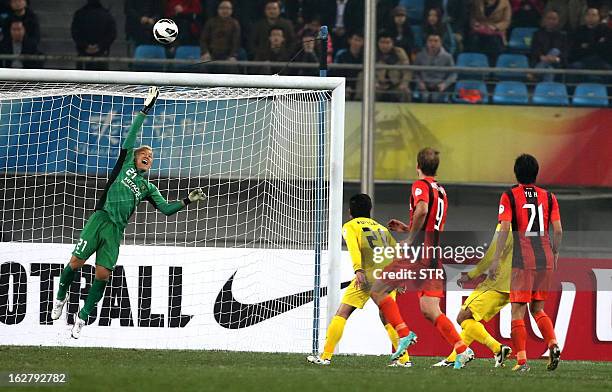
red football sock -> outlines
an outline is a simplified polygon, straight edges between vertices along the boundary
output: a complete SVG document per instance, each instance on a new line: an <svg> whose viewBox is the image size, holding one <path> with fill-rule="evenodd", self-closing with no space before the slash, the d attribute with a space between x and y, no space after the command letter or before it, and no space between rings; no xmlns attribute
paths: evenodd
<svg viewBox="0 0 612 392"><path fill-rule="evenodd" d="M537 324L539 329L543 336L546 343L549 348L554 345L557 345L556 337L553 325L551 320L547 314L542 310L534 314L534 318Z"/></svg>
<svg viewBox="0 0 612 392"><path fill-rule="evenodd" d="M435 321L434 324L435 326L448 343L454 348L457 354L463 353L467 348L460 336L457 332L452 323L445 314L441 314Z"/></svg>
<svg viewBox="0 0 612 392"><path fill-rule="evenodd" d="M520 319L521 320L513 320L511 323L511 336L513 344L517 359L518 364L521 365L526 363L526 343L527 333L524 320Z"/></svg>
<svg viewBox="0 0 612 392"><path fill-rule="evenodd" d="M396 302L391 296L387 296L380 302L379 307L383 314L387 322L391 324L397 332L400 338L407 336L410 332L410 330L405 323L400 313Z"/></svg>

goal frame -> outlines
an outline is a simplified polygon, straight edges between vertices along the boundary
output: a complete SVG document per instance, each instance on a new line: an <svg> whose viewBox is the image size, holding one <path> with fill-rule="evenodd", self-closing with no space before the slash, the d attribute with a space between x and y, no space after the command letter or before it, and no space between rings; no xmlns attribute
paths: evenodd
<svg viewBox="0 0 612 392"><path fill-rule="evenodd" d="M341 235L342 219L344 137L345 97L345 79L341 77L320 77L298 76L215 74L106 71L57 70L47 69L16 69L0 68L0 81L51 83L117 84L194 87L204 87L303 89L323 91L332 91L331 102L329 141L329 190L327 272L327 321L331 320L340 302L340 272L342 256L342 240ZM320 319L318 315L319 309L314 308L312 346L315 352L319 346ZM319 288L315 278L314 297L324 296L325 288ZM322 123L319 130L325 131Z"/></svg>

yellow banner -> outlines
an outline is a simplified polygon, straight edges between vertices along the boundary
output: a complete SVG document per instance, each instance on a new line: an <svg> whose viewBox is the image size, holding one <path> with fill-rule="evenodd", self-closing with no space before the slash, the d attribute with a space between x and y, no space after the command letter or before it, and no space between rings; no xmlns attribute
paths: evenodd
<svg viewBox="0 0 612 392"><path fill-rule="evenodd" d="M434 147L442 153L438 174L442 183L515 183L513 172L514 159L521 153L531 153L539 159L541 168L548 165L563 165L563 157L558 154L580 141L597 135L600 130L583 124L592 124L593 113L604 113L608 119L612 111L604 110L570 108L467 105L405 104L380 103L376 104L375 157L375 180L396 181L406 181L416 177L416 153L424 147ZM345 144L345 180L358 180L360 175L361 123L361 102L347 102L346 109ZM566 181L553 179L556 184ZM606 120L599 115L599 121Z"/></svg>

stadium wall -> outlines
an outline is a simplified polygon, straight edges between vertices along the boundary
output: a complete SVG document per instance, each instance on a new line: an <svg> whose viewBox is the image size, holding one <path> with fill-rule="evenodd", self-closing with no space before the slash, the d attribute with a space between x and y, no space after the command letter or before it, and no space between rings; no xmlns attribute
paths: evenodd
<svg viewBox="0 0 612 392"><path fill-rule="evenodd" d="M84 275L72 286L67 318L52 323L49 314L60 271L73 246L68 244L3 243L0 255L0 345L43 345L186 349L213 349L254 351L309 352L312 309L312 275L293 270L289 273L270 260L290 257L307 272L313 256L307 252L291 250L279 251L251 249L194 248L123 246L120 263L95 315L79 340L70 339L68 323L83 301L92 278ZM612 260L582 259L561 259L556 289L547 303L547 310L553 320L564 359L597 360L612 361ZM340 353L388 354L391 346L378 318L378 310L370 301L363 311L356 312L349 320L339 348ZM410 351L416 355L447 355L449 348L432 325L420 314L414 293L408 293L397 298L404 316L419 335L419 343ZM443 306L450 318L454 319L464 298L469 295L470 290L456 287L456 276L472 267L460 265L447 265L447 295ZM248 319L247 310L236 305L256 304L284 297L285 307L288 297L301 298L288 307L278 309L272 301L267 303L270 312L248 322L231 321L230 312L242 312L241 319ZM500 315L487 324L487 328L504 343L510 343L510 312L507 306ZM544 354L544 344L533 319L529 330L528 353L532 358ZM350 255L343 251L342 283L352 279ZM491 356L485 348L475 343L476 354L481 357ZM232 277L231 296L219 297ZM327 321L323 317L321 327L323 336ZM322 287L327 284L323 276Z"/></svg>

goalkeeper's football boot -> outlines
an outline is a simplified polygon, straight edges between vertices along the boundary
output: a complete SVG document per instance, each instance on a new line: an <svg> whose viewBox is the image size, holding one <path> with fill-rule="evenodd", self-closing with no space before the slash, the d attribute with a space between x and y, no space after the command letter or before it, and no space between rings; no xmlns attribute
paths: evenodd
<svg viewBox="0 0 612 392"><path fill-rule="evenodd" d="M499 352L495 354L494 359L495 357L495 368L505 366L504 362L512 352L511 348L509 346L505 345L501 345L500 351Z"/></svg>
<svg viewBox="0 0 612 392"><path fill-rule="evenodd" d="M440 361L431 366L433 367L452 367L454 366L454 362L444 359Z"/></svg>
<svg viewBox="0 0 612 392"><path fill-rule="evenodd" d="M398 360L392 362L387 366L390 367L399 367L408 368L413 367L413 362L411 361L407 361L403 363Z"/></svg>
<svg viewBox="0 0 612 392"><path fill-rule="evenodd" d="M316 364L317 365L326 366L331 364L331 361L328 359L324 359L319 356L311 355L310 354L307 358L307 361L310 363Z"/></svg>
<svg viewBox="0 0 612 392"><path fill-rule="evenodd" d="M547 370L552 371L556 369L558 365L560 360L561 352L558 346L556 344L549 348L549 361L547 366Z"/></svg>
<svg viewBox="0 0 612 392"><path fill-rule="evenodd" d="M512 370L516 372L529 372L530 370L530 368L527 363L525 363L521 365L518 364L514 366Z"/></svg>
<svg viewBox="0 0 612 392"><path fill-rule="evenodd" d="M417 342L417 336L412 330L408 335L399 339L398 345L396 350L391 356L391 361L395 361L404 354L409 347L413 345Z"/></svg>
<svg viewBox="0 0 612 392"><path fill-rule="evenodd" d="M71 330L71 334L72 338L78 339L80 337L82 329L86 324L86 321L81 319L78 315L75 315L75 321L73 326Z"/></svg>
<svg viewBox="0 0 612 392"><path fill-rule="evenodd" d="M454 364L453 368L456 369L460 369L464 367L467 363L474 359L474 353L472 349L468 347L463 353L457 354Z"/></svg>
<svg viewBox="0 0 612 392"><path fill-rule="evenodd" d="M67 301L68 296L66 295L67 296L63 299L65 300L60 300L56 299L54 302L53 307L51 313L51 320L55 320L59 319L63 311L63 307L64 307Z"/></svg>

